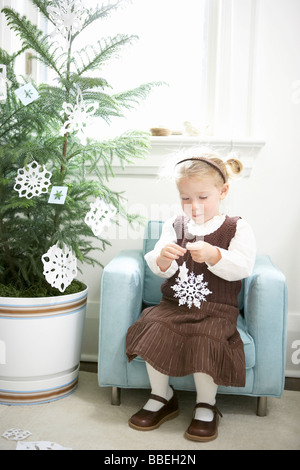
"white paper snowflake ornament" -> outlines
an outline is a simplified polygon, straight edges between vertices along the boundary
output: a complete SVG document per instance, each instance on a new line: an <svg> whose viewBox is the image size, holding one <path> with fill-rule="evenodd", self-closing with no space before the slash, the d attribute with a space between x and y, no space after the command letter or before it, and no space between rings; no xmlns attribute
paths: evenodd
<svg viewBox="0 0 300 470"><path fill-rule="evenodd" d="M99 236L105 228L110 226L112 218L116 215L117 209L111 205L108 205L106 202L99 198L97 198L95 202L90 204L90 210L87 214L85 218L85 222L92 230L95 236Z"/></svg>
<svg viewBox="0 0 300 470"><path fill-rule="evenodd" d="M59 451L72 450L71 448L65 447L61 445L54 442L46 441L30 441L26 442L18 442L17 445L16 450L19 451Z"/></svg>
<svg viewBox="0 0 300 470"><path fill-rule="evenodd" d="M19 441L27 439L28 437L32 435L32 433L31 432L27 430L23 430L16 428L11 428L3 433L2 436L4 438L11 441Z"/></svg>
<svg viewBox="0 0 300 470"><path fill-rule="evenodd" d="M192 272L188 275L186 271L183 270L183 274L180 272L179 276L176 280L176 284L170 287L175 291L174 297L179 299L179 306L186 305L191 309L193 305L200 309L202 301L206 301L206 296L213 293L206 287L208 283L203 281L203 274L197 275L197 276ZM181 276L183 279L182 281Z"/></svg>
<svg viewBox="0 0 300 470"><path fill-rule="evenodd" d="M19 193L19 197L25 197L28 199L48 193L49 187L51 185L51 181L52 173L46 169L45 165L41 166L35 161L23 168L18 170L18 174L15 180L16 182L14 189Z"/></svg>
<svg viewBox="0 0 300 470"><path fill-rule="evenodd" d="M68 103L63 103L63 111L61 111L60 115L67 115L68 119L65 121L64 125L61 130L61 135L64 136L68 132L76 132L79 138L82 145L86 145L87 139L85 131L90 122L90 118L94 115L99 106L98 102L90 103L86 103L84 102L81 90L79 90L77 96L75 105Z"/></svg>
<svg viewBox="0 0 300 470"><path fill-rule="evenodd" d="M78 32L80 32L83 26L83 16L85 10L81 0L55 0L47 7L47 11L52 21L55 26L55 30L52 36L61 36L64 40L67 47L70 43L71 37Z"/></svg>
<svg viewBox="0 0 300 470"><path fill-rule="evenodd" d="M65 245L64 245L62 250L57 244L49 249L47 253L42 256L42 260L44 267L43 273L48 283L53 287L57 288L63 293L66 289L72 282L75 278L77 274L77 259L73 254L71 249Z"/></svg>
<svg viewBox="0 0 300 470"><path fill-rule="evenodd" d="M49 204L53 204L64 205L66 200L68 191L68 187L64 186L53 186L51 190L50 196L48 202Z"/></svg>
<svg viewBox="0 0 300 470"><path fill-rule="evenodd" d="M31 83L29 83L15 90L15 93L20 100L24 106L26 106L35 101L40 97L39 93Z"/></svg>

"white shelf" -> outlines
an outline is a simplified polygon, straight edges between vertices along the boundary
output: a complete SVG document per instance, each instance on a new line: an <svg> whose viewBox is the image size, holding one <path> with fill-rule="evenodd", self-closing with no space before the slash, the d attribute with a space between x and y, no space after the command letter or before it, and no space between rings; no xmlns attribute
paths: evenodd
<svg viewBox="0 0 300 470"><path fill-rule="evenodd" d="M204 146L210 147L216 150L219 150L221 154L225 156L229 153L233 153L242 161L244 168L242 176L246 178L250 177L252 169L259 152L266 143L261 139L235 139L231 140L224 138L217 138L208 136L192 137L182 136L154 137L150 137L151 148L147 157L143 160L137 160L135 164L128 164L124 169L118 164L113 165L113 170L116 175L125 177L132 176L149 176L156 177L158 174L165 160L171 157L184 152Z"/></svg>
<svg viewBox="0 0 300 470"><path fill-rule="evenodd" d="M185 146L210 145L214 147L230 146L247 147L261 147L266 143L261 139L229 139L225 137L221 137L203 136L195 136L195 137L183 135L170 135L172 136L162 137L151 136L150 140L153 147L158 146L178 146L182 145Z"/></svg>

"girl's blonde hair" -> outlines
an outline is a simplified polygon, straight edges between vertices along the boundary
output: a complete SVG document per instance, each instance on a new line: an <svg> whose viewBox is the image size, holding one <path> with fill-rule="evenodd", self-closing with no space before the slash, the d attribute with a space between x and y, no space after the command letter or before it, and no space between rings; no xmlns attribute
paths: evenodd
<svg viewBox="0 0 300 470"><path fill-rule="evenodd" d="M229 178L233 177L241 173L243 169L242 163L237 158L230 158L224 162L217 154L211 153L201 153L189 158L187 158L177 163L175 171L175 177L177 184L182 178L191 177L214 177L216 186L221 186L225 183L227 183Z"/></svg>

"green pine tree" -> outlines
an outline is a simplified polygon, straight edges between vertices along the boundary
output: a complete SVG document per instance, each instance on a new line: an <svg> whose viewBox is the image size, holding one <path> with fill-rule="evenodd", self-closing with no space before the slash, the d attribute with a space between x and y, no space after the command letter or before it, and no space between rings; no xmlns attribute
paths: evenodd
<svg viewBox="0 0 300 470"><path fill-rule="evenodd" d="M7 101L0 103L0 295L33 295L33 290L38 286L41 295L61 294L44 280L42 257L54 244L70 247L79 261L93 265L100 264L99 257L95 255L92 230L85 222L85 217L90 209L90 203L99 198L114 206L119 214L131 222L137 220L138 216L128 214L125 209L122 193L113 191L108 187L109 179L113 177L112 160L117 158L122 166L146 155L150 146L148 133L137 131L129 131L116 138L103 141L89 140L84 144L79 138L80 134L70 127L69 115L64 107L64 102L74 108L80 95L85 105L98 105L95 115L110 123L111 118L122 117L125 110L133 108L158 84L150 83L122 93L114 94L109 83L101 75L101 69L107 61L121 52L123 47L135 42L135 36L120 35L103 39L81 50L75 50L74 42L79 43L80 34L93 22L103 20L118 7L122 0L117 0L112 4L82 10L79 27L63 30L67 47L59 47L55 39L40 30L25 17L12 9L6 8L2 10L10 27L22 40L22 51L12 56L0 49L0 63L7 65ZM14 91L24 84L14 73L14 61L17 55L29 49L33 56L54 72L57 78L56 85L42 84L37 86L40 98L25 107L16 96ZM49 193L28 199L20 196L14 187L18 169L25 167L35 161L52 173L51 186L69 187L65 205L48 204ZM67 4L75 16L80 0L30 0L50 22L55 25L55 16L49 7L60 8ZM100 235L101 251L111 243ZM75 281L64 293L68 293L79 287ZM23 290L20 294L10 286Z"/></svg>

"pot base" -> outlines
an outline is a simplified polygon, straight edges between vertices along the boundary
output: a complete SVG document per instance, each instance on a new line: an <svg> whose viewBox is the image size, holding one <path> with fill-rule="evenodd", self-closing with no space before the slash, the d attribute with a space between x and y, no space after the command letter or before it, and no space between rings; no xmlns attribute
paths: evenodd
<svg viewBox="0 0 300 470"><path fill-rule="evenodd" d="M78 381L78 377L81 354L81 348L87 300L87 290L73 294L47 298L8 298L0 297L0 404L11 405L40 404L66 397L76 389Z"/></svg>
<svg viewBox="0 0 300 470"><path fill-rule="evenodd" d="M75 370L59 378L55 377L52 379L34 381L14 380L12 381L0 380L0 405L32 405L41 404L61 399L66 397L75 391L78 385L79 365Z"/></svg>

